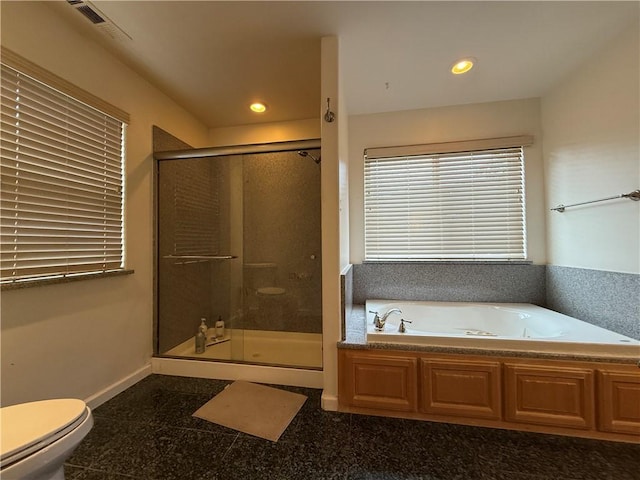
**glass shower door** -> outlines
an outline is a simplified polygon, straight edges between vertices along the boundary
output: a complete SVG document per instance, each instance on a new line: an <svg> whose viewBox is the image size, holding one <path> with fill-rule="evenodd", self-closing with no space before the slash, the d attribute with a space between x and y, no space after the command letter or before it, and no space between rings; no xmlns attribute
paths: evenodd
<svg viewBox="0 0 640 480"><path fill-rule="evenodd" d="M242 351L231 352L231 344L222 346L223 341L230 342L231 324L224 335L215 338L215 323L218 318L229 321L234 310L240 309L238 295L232 295L234 284L241 282L237 271L238 255L234 253L229 229L230 203L229 169L232 162L230 157L217 157L180 160L167 160L158 163L158 325L157 329L158 353L173 356L203 358L229 359L242 356ZM203 317L208 327L206 344L218 343L218 348L207 348L205 354L195 353L195 337Z"/></svg>
<svg viewBox="0 0 640 480"><path fill-rule="evenodd" d="M157 354L202 359L312 368L321 368L322 344L320 233L320 165L294 152L275 152L160 161L158 167L158 183ZM203 317L209 328L205 353L195 351L195 336ZM225 335L216 334L215 323L219 318L225 325Z"/></svg>
<svg viewBox="0 0 640 480"><path fill-rule="evenodd" d="M277 152L272 153L246 154L243 157L243 282L245 295L244 312L245 339L244 343L245 359L253 361L321 368L321 249L320 220L320 165L294 152Z"/></svg>

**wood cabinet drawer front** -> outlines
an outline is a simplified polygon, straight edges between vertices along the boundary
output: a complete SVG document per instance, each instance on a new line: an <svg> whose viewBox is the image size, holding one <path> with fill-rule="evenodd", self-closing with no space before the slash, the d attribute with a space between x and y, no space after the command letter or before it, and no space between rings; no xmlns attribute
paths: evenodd
<svg viewBox="0 0 640 480"><path fill-rule="evenodd" d="M599 428L604 431L640 435L640 373L608 372L599 371Z"/></svg>
<svg viewBox="0 0 640 480"><path fill-rule="evenodd" d="M421 408L425 413L480 418L501 419L501 371L499 362L438 360L421 359Z"/></svg>
<svg viewBox="0 0 640 480"><path fill-rule="evenodd" d="M505 416L507 420L515 422L558 426L581 429L594 429L594 392L593 371L588 369L570 368L557 369L553 368L505 364Z"/></svg>
<svg viewBox="0 0 640 480"><path fill-rule="evenodd" d="M347 393L347 402L353 406L403 411L417 411L417 358L379 356L359 354L346 354L345 359L345 369Z"/></svg>

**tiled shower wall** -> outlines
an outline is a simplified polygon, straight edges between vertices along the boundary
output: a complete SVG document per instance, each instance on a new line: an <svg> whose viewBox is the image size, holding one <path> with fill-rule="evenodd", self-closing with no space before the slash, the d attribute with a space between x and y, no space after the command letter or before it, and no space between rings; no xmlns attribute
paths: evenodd
<svg viewBox="0 0 640 480"><path fill-rule="evenodd" d="M180 276L170 280L165 276L160 279L158 290L163 292L170 291L171 295L159 295L156 315L162 317L159 322L154 322L154 333L156 353L161 353L173 347L193 335L199 323L199 319L203 314L199 306L207 299L210 274L206 264L198 264L188 272L184 268L176 271ZM158 152L191 148L191 146L158 127L153 126L153 151ZM167 321L176 317L179 321ZM176 297L186 301L176 301ZM155 242L160 241L156 234Z"/></svg>
<svg viewBox="0 0 640 480"><path fill-rule="evenodd" d="M408 264L368 263L355 265L344 270L342 277L345 314L352 304L364 304L366 300L374 298L408 300L503 302L510 303L533 303L640 340L640 275L548 265L426 264Z"/></svg>
<svg viewBox="0 0 640 480"><path fill-rule="evenodd" d="M243 260L245 264L272 263L276 265L274 284L257 286L286 288L284 299L278 300L282 313L272 316L269 312L269 298L261 308L259 298L247 299L247 303L257 300L257 308L267 309L256 315L246 314L245 328L261 330L278 330L295 332L322 333L322 296L320 188L320 166L309 158L303 158L295 152L275 152L268 153L244 154L242 160L243 218ZM319 156L319 151L313 151L314 155Z"/></svg>
<svg viewBox="0 0 640 480"><path fill-rule="evenodd" d="M155 193L157 198L156 227L156 249L160 256L156 273L157 287L156 297L157 305L155 332L157 353L163 353L195 335L201 318L207 318L210 326L219 315L228 322L231 317L230 294L230 273L229 264L225 262L182 262L166 259L165 255L180 254L227 254L229 250L229 231L220 227L228 224L228 195L218 193L229 188L222 180L226 171L226 162L220 161L213 164L206 159L194 159L187 161L164 161L154 167L162 172ZM189 145L154 125L153 132L153 142L154 152L189 149Z"/></svg>

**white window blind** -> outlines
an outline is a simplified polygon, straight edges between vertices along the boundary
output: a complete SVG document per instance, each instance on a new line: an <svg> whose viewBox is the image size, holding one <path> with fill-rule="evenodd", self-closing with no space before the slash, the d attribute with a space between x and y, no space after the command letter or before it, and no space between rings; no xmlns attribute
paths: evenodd
<svg viewBox="0 0 640 480"><path fill-rule="evenodd" d="M375 261L466 260L505 260L526 258L525 202L523 150L522 145L511 148L499 148L469 151L405 156L378 156L365 159L365 260Z"/></svg>
<svg viewBox="0 0 640 480"><path fill-rule="evenodd" d="M124 268L123 234L124 148L125 124L3 63L2 69L0 134L1 138L0 170L1 190L0 212L1 240L1 282L89 272L96 273Z"/></svg>

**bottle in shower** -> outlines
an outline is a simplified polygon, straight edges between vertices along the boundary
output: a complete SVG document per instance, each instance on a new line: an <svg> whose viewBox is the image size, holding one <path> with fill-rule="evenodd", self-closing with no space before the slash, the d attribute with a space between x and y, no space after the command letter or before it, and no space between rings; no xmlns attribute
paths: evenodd
<svg viewBox="0 0 640 480"><path fill-rule="evenodd" d="M225 326L224 321L223 321L221 316L220 315L218 319L215 323L215 332L216 338L222 339L221 338L225 336L224 335L225 331Z"/></svg>
<svg viewBox="0 0 640 480"><path fill-rule="evenodd" d="M206 337L208 331L208 327L206 322L206 318L202 317L204 318L201 318L201 323L199 327L199 331L203 333L205 336Z"/></svg>
<svg viewBox="0 0 640 480"><path fill-rule="evenodd" d="M195 337L195 354L201 354L205 352L206 340L206 334L207 328L206 323L204 317L201 321L201 324Z"/></svg>

